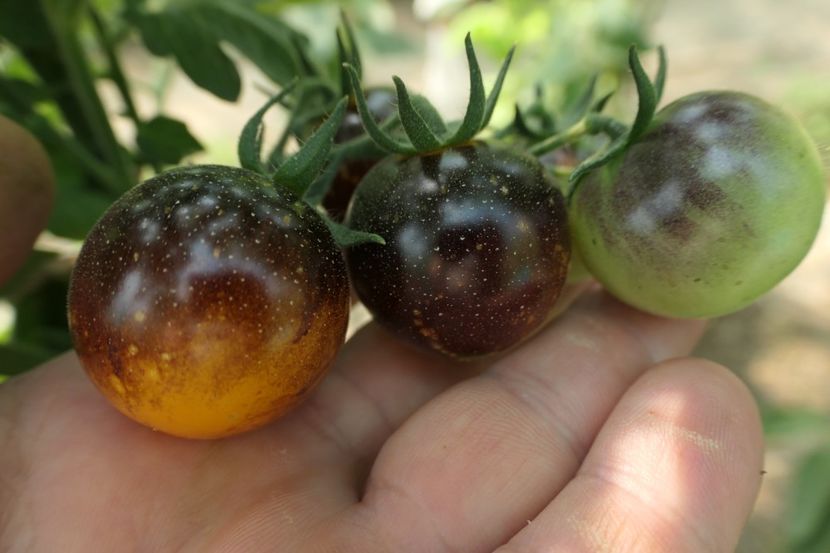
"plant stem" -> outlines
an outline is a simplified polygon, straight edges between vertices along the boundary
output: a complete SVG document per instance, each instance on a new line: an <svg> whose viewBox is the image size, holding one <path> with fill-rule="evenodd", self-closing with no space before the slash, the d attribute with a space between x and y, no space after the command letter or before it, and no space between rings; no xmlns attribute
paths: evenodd
<svg viewBox="0 0 830 553"><path fill-rule="evenodd" d="M576 141L583 136L587 134L593 135L603 133L613 140L628 132L630 128L623 123L611 117L594 113L590 113L567 129L533 145L528 149L529 153L538 157L565 145Z"/></svg>
<svg viewBox="0 0 830 553"><path fill-rule="evenodd" d="M572 126L564 131L553 135L544 140L533 145L528 151L531 155L540 156L567 144L574 142L589 132L585 117Z"/></svg>
<svg viewBox="0 0 830 553"><path fill-rule="evenodd" d="M106 185L107 190L120 193L119 182L115 175L107 165L103 163L92 153L87 150L81 141L69 138L58 131L41 115L28 107L27 103L18 96L11 87L6 87L0 81L0 90L7 99L13 102L19 112L23 113L37 121L38 127L37 133L44 142L57 146L75 158L93 177L96 181Z"/></svg>
<svg viewBox="0 0 830 553"><path fill-rule="evenodd" d="M89 12L99 43L105 54L109 68L109 76L116 86L123 100L126 113L138 128L141 123L127 80L115 51L115 45L107 30L103 21L94 7L90 6Z"/></svg>
<svg viewBox="0 0 830 553"><path fill-rule="evenodd" d="M119 193L128 188L135 182L135 168L115 137L106 112L98 95L85 53L78 39L76 17L57 12L56 8L46 10L46 16L58 48L58 56L62 63L72 95L79 106L89 128L97 151L105 158L101 160L112 168L119 181Z"/></svg>

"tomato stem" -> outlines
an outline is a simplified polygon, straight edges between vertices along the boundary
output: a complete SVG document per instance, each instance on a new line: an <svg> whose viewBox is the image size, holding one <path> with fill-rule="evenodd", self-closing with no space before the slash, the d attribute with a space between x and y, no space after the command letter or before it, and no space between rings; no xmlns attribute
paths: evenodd
<svg viewBox="0 0 830 553"><path fill-rule="evenodd" d="M583 118L566 130L551 136L542 141L535 144L528 150L530 154L537 156L542 155L563 146L574 142L589 132L589 128L587 122L587 118Z"/></svg>

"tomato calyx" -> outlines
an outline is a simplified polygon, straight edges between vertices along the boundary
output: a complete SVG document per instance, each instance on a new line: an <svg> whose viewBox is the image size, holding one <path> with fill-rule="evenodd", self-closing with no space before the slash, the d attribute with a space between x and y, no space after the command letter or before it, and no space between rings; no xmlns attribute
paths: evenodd
<svg viewBox="0 0 830 553"><path fill-rule="evenodd" d="M344 118L348 99L345 95L340 99L332 112L309 138L297 152L274 165L273 160L269 160L270 168L261 160L261 154L263 135L263 116L274 105L281 102L296 87L296 81L290 84L278 94L269 99L250 119L244 127L239 139L238 154L241 166L268 177L273 185L290 191L300 198L314 210L315 203L308 201L307 197L315 182L326 177L326 167L331 165L330 155L335 136ZM322 210L316 210L326 224L338 246L343 247L366 242L384 243L383 238L374 234L354 231L334 221ZM290 128L290 124L283 132L280 143L286 142Z"/></svg>
<svg viewBox="0 0 830 553"><path fill-rule="evenodd" d="M484 88L482 75L469 32L464 41L469 70L470 93L464 117L461 121L446 123L434 106L423 96L410 94L404 82L398 76L393 77L398 103L398 118L404 135L391 133L376 122L371 115L362 87L358 68L350 63L344 64L361 119L368 136L378 147L387 152L410 156L436 153L448 148L469 142L489 124L508 68L515 48L510 49L503 62L494 85L488 95Z"/></svg>
<svg viewBox="0 0 830 553"><path fill-rule="evenodd" d="M632 46L629 50L628 62L638 92L638 106L634 121L630 126L614 118L601 113L614 91L597 100L593 99L596 79L592 79L582 97L577 103L577 113L581 113L575 122L563 130L544 136L540 132L529 127L521 110L517 105L514 122L503 133L513 132L533 142L527 152L540 157L557 149L576 143L587 135L604 135L608 137L608 143L583 160L568 173L568 188L567 195L569 203L580 181L586 174L603 166L620 155L643 135L651 124L662 96L667 72L667 60L663 47L658 47L658 68L654 80L647 75L640 61L636 48ZM528 111L538 119L538 100Z"/></svg>

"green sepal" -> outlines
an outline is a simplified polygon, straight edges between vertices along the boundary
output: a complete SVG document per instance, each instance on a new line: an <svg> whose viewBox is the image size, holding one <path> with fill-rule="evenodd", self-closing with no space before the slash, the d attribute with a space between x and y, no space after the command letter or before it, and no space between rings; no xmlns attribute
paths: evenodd
<svg viewBox="0 0 830 553"><path fill-rule="evenodd" d="M320 205L331 187L340 166L345 161L353 159L380 159L385 156L386 152L378 147L369 136L363 135L333 146L326 167L307 189L303 199L308 203L314 206ZM400 124L398 117L390 117L381 123L380 128L386 132ZM417 96L411 97L414 101Z"/></svg>
<svg viewBox="0 0 830 553"><path fill-rule="evenodd" d="M341 66L340 77L341 94L348 95L350 90L349 77L347 72L344 66L350 62L346 47L343 38L339 29L338 28L335 32L338 53L338 57Z"/></svg>
<svg viewBox="0 0 830 553"><path fill-rule="evenodd" d="M348 44L349 50L349 58L345 61L353 66L359 76L362 76L362 61L353 29L349 20L344 10L341 9L340 13L342 29L344 30Z"/></svg>
<svg viewBox="0 0 830 553"><path fill-rule="evenodd" d="M376 234L351 229L344 225L332 220L326 213L320 213L321 218L325 222L337 245L341 248L346 248L367 243L375 243L381 245L387 244L382 237Z"/></svg>
<svg viewBox="0 0 830 553"><path fill-rule="evenodd" d="M485 128L489 123L491 119L501 91L505 77L515 51L515 46L512 46L508 52L503 62L490 93L486 100L483 119L480 125L480 129Z"/></svg>
<svg viewBox="0 0 830 553"><path fill-rule="evenodd" d="M387 151L379 147L371 137L366 134L341 143L335 144L332 149L331 156L342 156L342 159L377 158L385 157ZM388 133L400 125L399 117L391 116L378 126L382 132ZM412 96L413 101L417 99L417 96Z"/></svg>
<svg viewBox="0 0 830 553"><path fill-rule="evenodd" d="M446 124L437 110L427 98L421 95L415 94L410 94L409 97L414 107L434 134L440 137L444 137L448 134L448 129ZM393 120L398 118L389 118Z"/></svg>
<svg viewBox="0 0 830 553"><path fill-rule="evenodd" d="M273 176L275 184L285 186L295 192L298 196L303 197L307 189L323 168L329 156L332 146L334 137L344 117L348 98L344 96L337 104L333 112L300 149L300 150L282 163L277 169Z"/></svg>
<svg viewBox="0 0 830 553"><path fill-rule="evenodd" d="M322 79L316 78L300 79L296 92L290 95L296 100L290 108L290 115L289 120L282 134L271 150L266 160L267 168L278 167L285 159L284 149L290 138L294 137L301 143L307 138L307 133L300 133L300 129L304 129L316 126L317 122L325 118L329 110L325 106L332 107L340 96L335 96L336 92L332 90L329 83ZM313 104L314 108L306 107ZM286 102L280 102L283 106Z"/></svg>
<svg viewBox="0 0 830 553"><path fill-rule="evenodd" d="M514 117L512 125L504 133L515 132L524 137L528 138L532 141L538 141L544 139L545 135L535 130L530 127L518 104L516 104L514 112Z"/></svg>
<svg viewBox="0 0 830 553"><path fill-rule="evenodd" d="M395 77L394 81L398 95L398 114L408 140L403 141L382 130L369 112L364 93L360 84L360 77L356 69L349 64L344 65L366 134L384 151L406 155L428 152L465 143L471 139L489 123L514 51L512 47L505 59L489 96L485 92L481 72L469 32L465 39L465 45L469 68L470 86L470 96L464 117L460 123L445 124L435 108L424 98L409 94L401 80Z"/></svg>
<svg viewBox="0 0 830 553"><path fill-rule="evenodd" d="M308 204L316 207L321 205L325 197L331 188L333 182L338 172L340 165L345 161L346 157L342 152L336 152L332 150L325 167L308 187L305 192L303 199Z"/></svg>
<svg viewBox="0 0 830 553"><path fill-rule="evenodd" d="M606 148L595 153L586 159L576 167L569 177L570 190L568 197L569 202L578 187L578 183L584 175L606 164L624 150L628 144L628 134L624 134L611 141Z"/></svg>
<svg viewBox="0 0 830 553"><path fill-rule="evenodd" d="M612 136L612 140L605 149L599 151L585 160L570 174L569 181L571 185L569 199L573 196L578 187L578 183L585 174L604 165L622 152L645 133L652 121L659 101L659 92L646 73L642 66L635 45L629 49L629 63L638 93L638 110L631 128L626 131L617 126L611 126L601 129ZM660 62L656 80L661 89L665 81L666 69L665 52L660 48Z"/></svg>
<svg viewBox="0 0 830 553"><path fill-rule="evenodd" d="M638 108L636 116L629 133L628 142L629 144L637 140L646 130L650 124L656 110L658 100L657 93L653 84L643 68L636 50L636 47L632 46L629 50L629 65L631 69L638 93Z"/></svg>
<svg viewBox="0 0 830 553"><path fill-rule="evenodd" d="M482 121L484 120L486 99L482 76L479 64L472 45L471 36L469 31L465 38L465 47L469 70L470 90L467 108L461 124L449 141L456 144L465 142L472 138L482 127Z"/></svg>
<svg viewBox="0 0 830 553"><path fill-rule="evenodd" d="M662 45L657 47L658 55L658 68L654 82L654 87L656 95L656 104L659 105L663 94L667 73L667 58L665 49Z"/></svg>
<svg viewBox="0 0 830 553"><path fill-rule="evenodd" d="M370 112L367 103L366 98L361 86L359 77L354 67L345 63L344 68L348 73L352 90L361 120L366 132L379 147L386 151L406 155L410 155L416 153L416 149L411 145L397 140L393 138L387 133L382 130Z"/></svg>
<svg viewBox="0 0 830 553"><path fill-rule="evenodd" d="M440 139L435 135L413 104L406 88L401 79L396 76L392 78L396 87L398 102L398 113L405 132L413 146L419 151L426 151L439 149L441 145Z"/></svg>
<svg viewBox="0 0 830 553"><path fill-rule="evenodd" d="M609 101L613 96L616 92L616 90L612 90L603 96L598 99L591 107L590 112L599 114L604 110Z"/></svg>
<svg viewBox="0 0 830 553"><path fill-rule="evenodd" d="M295 80L280 92L269 99L248 121L243 128L239 138L237 151L239 160L241 167L263 174L267 172L261 160L261 154L263 131L263 126L262 121L265 114L272 106L282 101L295 88L297 81Z"/></svg>
<svg viewBox="0 0 830 553"><path fill-rule="evenodd" d="M582 119L586 114L590 112L593 104L598 79L598 75L594 74L590 79L585 88L580 95L565 108L561 123L562 127L568 127Z"/></svg>

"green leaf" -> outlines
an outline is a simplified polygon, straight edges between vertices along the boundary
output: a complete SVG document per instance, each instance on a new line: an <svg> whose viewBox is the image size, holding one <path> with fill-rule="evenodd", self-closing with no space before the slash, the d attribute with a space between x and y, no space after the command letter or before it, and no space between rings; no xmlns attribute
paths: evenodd
<svg viewBox="0 0 830 553"><path fill-rule="evenodd" d="M138 127L136 141L143 159L152 164L178 164L184 157L204 149L198 141L188 130L184 122L160 115L146 122L142 122Z"/></svg>
<svg viewBox="0 0 830 553"><path fill-rule="evenodd" d="M412 145L396 140L379 126L368 107L364 92L363 92L359 77L354 67L347 64L344 67L349 75L352 92L355 99L360 117L366 132L375 143L384 151L397 153L406 155L415 153L416 151Z"/></svg>
<svg viewBox="0 0 830 553"><path fill-rule="evenodd" d="M339 247L344 248L366 243L374 243L382 245L386 244L385 240L377 234L354 230L334 221L324 214L320 214L329 229L335 241Z"/></svg>
<svg viewBox="0 0 830 553"><path fill-rule="evenodd" d="M466 111L461 124L448 142L452 144L457 144L465 142L473 137L481 130L486 110L485 103L489 103L486 98L481 72L472 43L470 33L466 33L465 46L469 70L470 92Z"/></svg>
<svg viewBox="0 0 830 553"><path fill-rule="evenodd" d="M396 87L398 102L398 110L400 119L407 136L415 148L419 151L425 151L436 150L441 146L441 142L438 137L434 134L423 118L413 105L406 88L401 79L396 76L392 78Z"/></svg>
<svg viewBox="0 0 830 553"><path fill-rule="evenodd" d="M638 108L634 123L629 134L628 143L632 143L638 139L647 129L655 113L658 99L656 90L642 66L637 53L636 47L632 46L629 50L629 64L636 84L638 95Z"/></svg>
<svg viewBox="0 0 830 553"><path fill-rule="evenodd" d="M265 114L273 105L282 101L286 95L293 91L296 81L274 96L273 96L250 118L243 128L238 143L238 156L241 167L263 174L267 172L261 160L261 154L263 131L263 126L262 121Z"/></svg>
<svg viewBox="0 0 830 553"><path fill-rule="evenodd" d="M35 104L49 99L49 94L45 88L25 80L17 78L6 78L0 74L0 102L8 106L9 111L13 110L21 116L27 115L34 110Z"/></svg>
<svg viewBox="0 0 830 553"><path fill-rule="evenodd" d="M274 17L267 17L244 3L221 0L202 0L195 3L190 10L186 10L198 23L218 40L223 40L233 45L257 66L262 72L278 85L286 85L297 76L308 72L298 51L297 45L301 40L299 32L289 27Z"/></svg>
<svg viewBox="0 0 830 553"><path fill-rule="evenodd" d="M58 183L56 197L47 227L50 231L59 236L76 239L83 239L91 228L119 195L114 191L103 192L92 187L88 176L84 174L83 169L67 150L56 145L54 148L50 147L49 152Z"/></svg>
<svg viewBox="0 0 830 553"><path fill-rule="evenodd" d="M795 550L799 550L822 538L822 534L830 534L830 528L827 523L830 518L830 447L825 447L810 454L804 461L796 472L797 477L794 486L788 530L789 540Z"/></svg>
<svg viewBox="0 0 830 553"><path fill-rule="evenodd" d="M43 49L51 49L55 48L53 35L43 11L43 7L41 1L0 0L0 35L20 48Z"/></svg>
<svg viewBox="0 0 830 553"><path fill-rule="evenodd" d="M176 10L167 11L151 14L139 14L134 17L134 21L141 33L144 43L151 52L158 56L172 55L185 73L194 83L222 99L232 101L237 99L241 90L241 81L235 65L219 46L217 38L199 20L186 11Z"/></svg>
<svg viewBox="0 0 830 553"><path fill-rule="evenodd" d="M329 156L333 142L334 136L344 117L348 98L344 96L336 106L333 112L301 148L298 152L289 158L278 167L273 178L275 183L286 186L302 198L307 189L323 168Z"/></svg>
<svg viewBox="0 0 830 553"><path fill-rule="evenodd" d="M508 68L510 64L515 50L515 46L509 50L503 62L492 89L487 99L485 106L484 116L480 127L485 128L489 123L496 106Z"/></svg>

